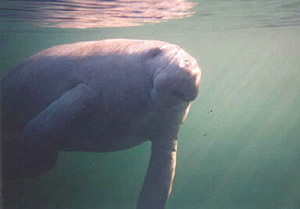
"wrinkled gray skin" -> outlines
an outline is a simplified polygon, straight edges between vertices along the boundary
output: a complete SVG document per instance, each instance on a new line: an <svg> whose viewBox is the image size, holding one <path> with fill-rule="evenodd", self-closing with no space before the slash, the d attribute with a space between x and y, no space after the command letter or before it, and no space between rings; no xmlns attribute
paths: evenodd
<svg viewBox="0 0 300 209"><path fill-rule="evenodd" d="M2 109L2 146L3 172L4 178L15 178L36 176L54 167L57 157L58 151L73 151L110 152L130 148L149 140L152 142L152 151L149 166L137 204L137 209L163 209L170 193L175 172L177 141L178 132L192 102L198 94L201 74L200 69L195 59L177 46L162 41L150 41L117 39L91 42L83 42L58 46L43 51L25 61L7 75L1 83Z"/></svg>

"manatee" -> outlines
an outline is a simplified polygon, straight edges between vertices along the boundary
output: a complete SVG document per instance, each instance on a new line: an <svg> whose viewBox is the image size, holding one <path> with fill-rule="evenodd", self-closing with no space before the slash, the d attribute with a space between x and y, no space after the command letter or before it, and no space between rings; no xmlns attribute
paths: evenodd
<svg viewBox="0 0 300 209"><path fill-rule="evenodd" d="M29 58L8 73L1 82L2 131L1 132L2 144L3 178L21 178L37 176L47 171L55 166L59 151L109 152L131 148L147 141L151 141L151 155L149 165L137 203L137 209L163 209L171 192L175 170L178 132L189 110L191 103L197 96L199 91L201 72L196 60L190 55L178 46L165 42L153 40L141 40L113 39L107 40L74 43L56 46L45 50Z"/></svg>

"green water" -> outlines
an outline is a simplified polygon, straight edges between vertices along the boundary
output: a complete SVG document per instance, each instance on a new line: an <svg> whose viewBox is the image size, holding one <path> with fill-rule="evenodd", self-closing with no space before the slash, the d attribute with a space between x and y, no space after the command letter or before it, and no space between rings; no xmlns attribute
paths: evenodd
<svg viewBox="0 0 300 209"><path fill-rule="evenodd" d="M198 60L202 70L202 81L200 94L192 106L190 113L180 132L176 175L172 194L167 205L168 209L300 209L300 49L300 25L285 25L276 27L260 27L262 22L239 20L234 19L232 14L233 8L223 11L214 17L198 15L205 9L222 8L217 6L218 0L207 5L200 0L194 10L198 12L192 17L136 27L118 28L78 29L67 29L34 27L29 24L0 22L0 70L1 76L25 58L51 46L67 43L111 38L159 39L180 45ZM6 207L12 209L133 209L141 187L150 155L150 142L129 150L111 153L79 153L61 152L56 167L38 178L1 183L7 187ZM275 22L270 21L276 26L273 10L265 9L273 15L265 15ZM247 11L248 5L237 5L237 11Z"/></svg>

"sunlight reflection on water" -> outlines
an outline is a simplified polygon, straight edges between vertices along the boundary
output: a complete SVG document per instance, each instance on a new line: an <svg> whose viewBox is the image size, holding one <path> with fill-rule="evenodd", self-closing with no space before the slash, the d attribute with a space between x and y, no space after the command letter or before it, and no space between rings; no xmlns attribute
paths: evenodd
<svg viewBox="0 0 300 209"><path fill-rule="evenodd" d="M138 26L147 23L157 23L165 21L169 19L184 18L192 15L194 12L188 11L197 4L184 0L141 0L137 1L125 0L100 0L72 0L68 1L60 0L45 1L39 0L33 0L31 1L8 1L6 5L0 9L1 12L0 17L10 18L10 21L27 21L31 22L35 25L46 27L69 28L80 28L113 27L119 27Z"/></svg>

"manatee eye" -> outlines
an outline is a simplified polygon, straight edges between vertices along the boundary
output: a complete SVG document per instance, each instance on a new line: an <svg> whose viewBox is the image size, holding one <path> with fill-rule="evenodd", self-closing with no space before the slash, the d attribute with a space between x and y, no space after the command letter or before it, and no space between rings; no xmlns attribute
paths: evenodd
<svg viewBox="0 0 300 209"><path fill-rule="evenodd" d="M150 49L148 53L147 53L149 57L153 58L161 54L162 52L163 51L159 48L152 48L154 49Z"/></svg>

